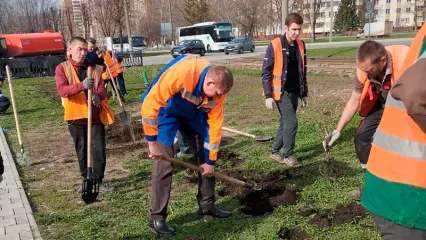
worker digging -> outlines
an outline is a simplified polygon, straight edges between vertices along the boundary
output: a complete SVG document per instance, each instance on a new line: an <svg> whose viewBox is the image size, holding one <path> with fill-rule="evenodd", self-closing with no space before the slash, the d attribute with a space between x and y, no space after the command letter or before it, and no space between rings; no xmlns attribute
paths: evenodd
<svg viewBox="0 0 426 240"><path fill-rule="evenodd" d="M125 201L128 189L116 189L128 184L137 189L138 205L147 205L143 198L149 199L150 203L146 208L147 222L141 222L139 212L133 212L140 228L151 231L157 238L163 235L182 237L198 224L207 229L217 223L231 226L234 219L250 218L247 225L257 231L255 224L263 224L270 217L275 239L309 239L326 235L312 236L312 232L326 233L327 229L333 232L348 227L374 228L383 240L426 239L426 206L423 200L426 195L426 176L422 171L426 163L426 86L423 82L426 65L426 24L423 24L410 45L385 44L372 40L363 41L356 50L355 58L347 61L355 74L343 112L331 121L333 128L318 139L313 138L298 147L299 115L310 111L313 88L308 88L308 58L310 49L301 38L304 20L301 14L294 12L283 18L283 33L266 44L259 62L255 98L249 88L237 89L248 94L237 101L253 97L258 105L269 110L277 108L278 114L264 116L248 107L242 110L259 118L246 120L257 130L249 131L234 120L244 118L228 97L238 83L234 69L209 60L203 54L212 51L210 44L201 55L186 51L172 52L173 58L153 74L154 78L149 83L146 72L131 71L140 78L136 85L127 75L127 62L136 59L132 54L108 48L95 39L72 36L64 46L62 35L47 31L41 35L26 35L40 45L51 44L55 60L46 67L55 69L54 77L55 93L60 96L61 119L70 134L60 133L72 140L72 156L77 163L72 163L80 182L78 188L72 192L81 195L80 205L91 211L102 211L117 203L111 195L119 195ZM0 76L0 87L6 84L11 96L7 98L0 90L0 115L13 117L19 147L14 156L20 166L33 166L23 142L18 114L19 106L14 98L23 92L14 91L15 83L12 79L18 76L22 66L13 64L13 57L22 57L18 46L24 48L21 34L7 34L0 36L17 46L7 48L7 63L4 68L5 77ZM354 170L340 164L333 154L348 154L339 152L345 130L357 113L361 119L354 131L352 152L357 159ZM326 179L329 186L335 187L338 181L354 181L349 187L357 187L362 182L349 178L339 178L348 168L350 173L362 174L364 185L347 194L352 188L342 188L347 196L341 199L315 184L318 179ZM116 177L111 183L108 178L115 173L106 171L113 153L120 155L120 165L137 164L144 171L123 179ZM190 206L185 209L180 201L181 175L185 176L184 187L195 187L197 192ZM234 150L238 144L249 153L262 152L259 156L269 161L247 163L243 153ZM273 214L282 211L290 217L289 210L294 211L298 222L276 219ZM0 184L6 171L0 154ZM149 193L137 186L142 180L147 182ZM308 180L307 172L312 169L319 173ZM322 162L309 161L317 155L326 159ZM305 192L312 187L321 198ZM340 201L331 206L328 202L333 197ZM131 153L131 160L123 160L126 153ZM146 239L145 235L134 235L135 239ZM309 125L311 120L305 117L303 124ZM149 162L149 167L140 163L142 159ZM273 172L268 164L277 166ZM179 173L180 168L186 169L186 173ZM221 39L220 31L219 27L215 30ZM44 75L33 69L35 75ZM109 95L108 84L113 88ZM38 42L43 35L44 43ZM307 133L312 129L301 129ZM328 100L325 93L320 95Z"/></svg>

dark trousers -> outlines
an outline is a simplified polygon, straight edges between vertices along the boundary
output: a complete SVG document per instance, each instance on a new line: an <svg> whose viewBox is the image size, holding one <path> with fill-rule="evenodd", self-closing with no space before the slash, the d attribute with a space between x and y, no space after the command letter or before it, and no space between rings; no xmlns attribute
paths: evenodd
<svg viewBox="0 0 426 240"><path fill-rule="evenodd" d="M119 88L120 90L122 95L127 94L127 93L125 85L123 73L119 73L116 78L116 82L118 82Z"/></svg>
<svg viewBox="0 0 426 240"><path fill-rule="evenodd" d="M359 160L364 170L367 163L370 152L374 134L376 131L381 119L383 112L383 108L379 108L374 110L366 117L360 122L359 126L354 138L354 144L356 153Z"/></svg>
<svg viewBox="0 0 426 240"><path fill-rule="evenodd" d="M387 240L425 240L426 238L426 231L424 230L408 228L398 224L396 224L392 222L382 218L372 213L374 221L380 232L382 239Z"/></svg>
<svg viewBox="0 0 426 240"><path fill-rule="evenodd" d="M151 219L167 219L167 211L171 188L172 174L172 164L163 160L154 161L154 166L152 172L152 196ZM214 186L215 188L215 178L202 176L199 173L198 178L198 192L197 197L199 208L207 211L213 208L215 203ZM197 160L199 165L204 164L204 139L199 135L187 124L181 123L179 130L183 136L188 142L191 151ZM172 146L166 146L160 142L158 142L162 151L170 157L174 155Z"/></svg>
<svg viewBox="0 0 426 240"><path fill-rule="evenodd" d="M276 137L272 147L272 153L279 153L280 149L284 147L284 156L287 157L293 155L294 150L295 146L295 139L297 131L297 127L298 123L297 121L296 112L298 106L298 102L299 94L285 91L281 96L280 101L276 101L277 108L280 114L280 122Z"/></svg>
<svg viewBox="0 0 426 240"><path fill-rule="evenodd" d="M105 129L103 124L99 123L94 123L92 127L92 175L93 179L103 180L106 164L106 158L105 133ZM87 125L79 125L69 124L69 130L74 142L75 148L77 154L80 171L82 177L87 177Z"/></svg>

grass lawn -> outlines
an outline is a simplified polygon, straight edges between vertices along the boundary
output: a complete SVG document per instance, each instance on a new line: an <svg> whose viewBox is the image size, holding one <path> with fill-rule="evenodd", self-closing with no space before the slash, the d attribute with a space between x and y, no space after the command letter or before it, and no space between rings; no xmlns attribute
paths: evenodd
<svg viewBox="0 0 426 240"><path fill-rule="evenodd" d="M356 54L357 47L340 47L338 48L329 48L311 49L307 49L307 53L308 57L354 57Z"/></svg>
<svg viewBox="0 0 426 240"><path fill-rule="evenodd" d="M295 205L277 207L273 212L258 217L242 214L238 200L229 196L217 197L217 206L233 212L232 218L206 221L197 218L194 213L197 209L195 184L187 180L182 169L175 168L168 220L177 230L177 237L164 239L239 239L250 240L277 239L280 227L297 228L308 233L308 239L380 239L369 216L353 223L338 225L323 229L311 224L310 217L301 217L299 210L309 207L322 211L336 208L337 204L350 204L349 192L360 187L363 181L363 175L354 151L353 137L359 118L352 121L333 150L333 154L342 172L338 177L322 176L319 172L319 166L327 159L321 144L324 129L333 129L351 91L353 79L326 75L310 74L308 78L310 94L309 108L298 108L299 125L296 146L296 155L303 164L300 168L290 169L268 158L272 142L259 143L245 137L228 135L220 150L233 154L240 161L232 162L225 158L219 159L217 171L257 169L261 171L288 170L291 178L282 181L286 184L295 184L301 196ZM18 113L22 129L24 144L30 152L33 163L31 167L19 169L33 207L36 219L44 239L153 239L153 234L146 228L150 206L150 175L153 161L145 159L146 148L122 148L118 150L108 150L106 180L117 189L113 192L101 194L99 202L86 206L75 189L81 184L72 141L62 114L63 110L55 91L54 78L17 79L14 83ZM274 136L278 125L278 112L265 109L259 77L261 71L234 69L235 84L227 99L225 110L225 126L255 134ZM162 65L127 69L125 73L126 84L129 94L126 98L126 108L136 115L138 111L138 100L144 88L141 72L146 71L151 81ZM0 125L8 130L9 139L14 150L18 150L12 110L8 114L0 117ZM119 113L118 103L110 100L110 105ZM9 95L6 85L3 92ZM218 187L224 184L218 181ZM108 144L115 144L108 139Z"/></svg>

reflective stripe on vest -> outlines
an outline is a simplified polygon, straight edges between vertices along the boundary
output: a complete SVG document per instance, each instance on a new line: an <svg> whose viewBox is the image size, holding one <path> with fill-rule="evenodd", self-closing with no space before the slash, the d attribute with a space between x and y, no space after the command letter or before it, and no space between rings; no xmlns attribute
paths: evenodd
<svg viewBox="0 0 426 240"><path fill-rule="evenodd" d="M368 115L376 103L379 98L378 98L377 94L372 93L369 91L371 88L371 83L366 73L357 68L356 74L359 81L364 84L364 87L361 95L359 108L359 112L360 116L364 117L368 116ZM409 47L404 45L392 45L390 46L386 46L385 48L391 57L392 65L392 73L390 81L392 85L396 80L395 76L400 75L400 70L404 60L409 51Z"/></svg>
<svg viewBox="0 0 426 240"><path fill-rule="evenodd" d="M282 91L282 79L284 63L283 52L283 47L281 43L281 38L279 37L271 41L274 53L274 67L272 73L273 76L271 81L272 95L273 99L278 100L280 100ZM303 73L304 71L304 65L306 54L305 54L303 42L299 39L296 40L299 51L301 58L301 67ZM289 50L284 50L287 51Z"/></svg>
<svg viewBox="0 0 426 240"><path fill-rule="evenodd" d="M426 135L407 113L403 102L395 99L391 96L391 92L389 92L386 103L382 119L375 134L367 166L368 171L380 178L393 182L426 188L426 153Z"/></svg>

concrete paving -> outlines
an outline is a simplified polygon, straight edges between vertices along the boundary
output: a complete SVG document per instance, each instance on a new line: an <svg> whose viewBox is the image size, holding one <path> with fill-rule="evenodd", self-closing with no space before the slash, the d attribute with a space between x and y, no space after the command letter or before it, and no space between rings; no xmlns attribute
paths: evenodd
<svg viewBox="0 0 426 240"><path fill-rule="evenodd" d="M42 239L33 215L33 213L19 175L14 161L3 132L0 127L0 152L4 162L5 172L3 175L3 180L0 184L0 240L37 240Z"/></svg>

